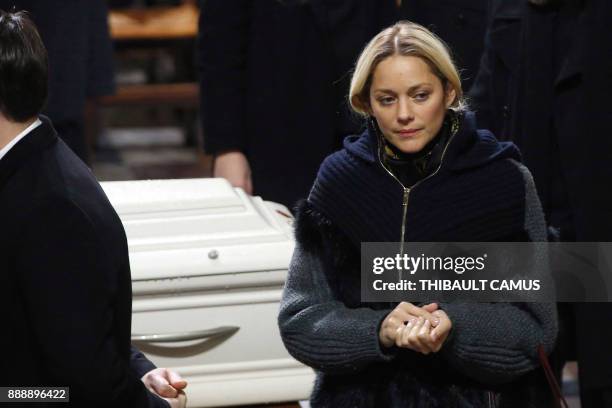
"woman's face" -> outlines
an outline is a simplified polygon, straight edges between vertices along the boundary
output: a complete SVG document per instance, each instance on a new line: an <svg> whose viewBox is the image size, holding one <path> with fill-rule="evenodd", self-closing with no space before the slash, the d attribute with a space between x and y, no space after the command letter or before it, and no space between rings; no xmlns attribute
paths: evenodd
<svg viewBox="0 0 612 408"><path fill-rule="evenodd" d="M450 87L445 91L439 78L432 73L426 62L419 57L394 55L385 59L378 64L374 71L370 91L370 112L377 122L379 127L387 141L404 153L417 153L432 140L440 130L447 110L455 97L455 91Z"/></svg>

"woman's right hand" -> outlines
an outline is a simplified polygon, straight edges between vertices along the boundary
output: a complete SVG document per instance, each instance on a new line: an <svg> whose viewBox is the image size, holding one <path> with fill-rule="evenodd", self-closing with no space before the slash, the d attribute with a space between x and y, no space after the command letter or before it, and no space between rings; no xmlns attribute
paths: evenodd
<svg viewBox="0 0 612 408"><path fill-rule="evenodd" d="M394 345L401 347L401 334L406 326L406 322L413 324L421 317L429 322L429 327L436 327L439 322L439 318L433 315L433 312L437 310L438 304L434 303L419 307L407 302L401 302L386 316L381 325L379 332L379 341L383 346L388 348Z"/></svg>
<svg viewBox="0 0 612 408"><path fill-rule="evenodd" d="M215 157L213 169L213 176L227 179L233 187L238 187L243 189L247 194L252 195L253 191L250 166L247 158L242 152L234 150L232 151L227 151L219 154Z"/></svg>

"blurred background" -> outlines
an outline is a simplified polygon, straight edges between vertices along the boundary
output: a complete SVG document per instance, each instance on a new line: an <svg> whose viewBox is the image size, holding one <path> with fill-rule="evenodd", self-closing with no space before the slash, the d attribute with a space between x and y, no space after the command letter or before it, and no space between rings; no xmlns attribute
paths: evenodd
<svg viewBox="0 0 612 408"><path fill-rule="evenodd" d="M134 1L110 0L109 5L109 27L114 49L113 60L116 89L115 93L90 101L87 107L86 128L87 137L93 171L99 179L104 181L145 179L206 177L212 174L212 157L203 153L202 134L198 111L199 101L195 57L199 10L195 1L165 0Z"/></svg>

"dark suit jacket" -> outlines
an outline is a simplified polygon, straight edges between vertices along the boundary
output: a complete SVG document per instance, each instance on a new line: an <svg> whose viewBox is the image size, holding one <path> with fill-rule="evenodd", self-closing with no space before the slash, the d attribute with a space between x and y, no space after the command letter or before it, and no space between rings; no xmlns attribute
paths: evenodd
<svg viewBox="0 0 612 408"><path fill-rule="evenodd" d="M524 155L524 162L532 171L547 216L554 218L555 211L563 210L559 192L564 190L566 194L564 206L570 209L572 238L578 241L609 241L612 234L612 194L608 187L612 174L612 140L609 136L610 116L609 94L612 90L612 32L609 28L609 22L612 17L612 2L605 0L565 0L560 6L538 7L528 4L527 0L494 0L492 4L486 49L478 79L471 92L471 103L477 112L479 125L491 128L503 139L510 139L516 142Z"/></svg>
<svg viewBox="0 0 612 408"><path fill-rule="evenodd" d="M612 117L609 99L612 89L612 32L609 27L612 16L612 3L608 0L566 0L543 7L534 6L526 0L491 0L485 52L477 79L471 91L471 105L477 112L479 125L491 129L503 139L513 140L521 149L525 164L531 169L549 223L560 228L562 240L591 241L612 241L612 191L609 187L612 176L612 140L609 129ZM572 306L575 315L569 316L576 326L568 331L575 335L576 356L579 362L581 389L612 386L612 368L610 361L609 345L612 340L612 331L609 326L601 326L597 323L612 319L612 303L580 303Z"/></svg>
<svg viewBox="0 0 612 408"><path fill-rule="evenodd" d="M397 11L394 0L340 1L213 0L201 2L199 49L199 68L201 80L201 109L206 151L214 154L233 149L245 152L250 162L255 195L292 206L298 199L307 197L319 166L325 157L340 146L343 137L360 129L363 121L349 112L347 100L351 70L362 48L378 31L396 21Z"/></svg>
<svg viewBox="0 0 612 408"><path fill-rule="evenodd" d="M0 161L0 307L5 313L3 334L0 338L1 361L0 386L70 386L71 406L86 407L166 407L167 403L146 390L139 378L154 366L130 345L131 323L131 281L126 237L121 222L92 173L57 136L49 120L42 117L43 123L14 146Z"/></svg>

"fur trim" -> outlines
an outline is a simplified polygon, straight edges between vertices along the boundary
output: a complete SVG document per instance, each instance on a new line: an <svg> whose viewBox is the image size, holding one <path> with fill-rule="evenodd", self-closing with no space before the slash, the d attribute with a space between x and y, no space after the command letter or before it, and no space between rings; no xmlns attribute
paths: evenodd
<svg viewBox="0 0 612 408"><path fill-rule="evenodd" d="M326 218L323 214L313 208L313 206L306 200L299 200L294 209L295 221L295 237L297 241L301 243L304 249L308 251L315 251L323 248L322 235L323 231L330 229L332 225L331 221Z"/></svg>
<svg viewBox="0 0 612 408"><path fill-rule="evenodd" d="M295 227L295 235L296 239L302 246L304 250L309 251L330 254L333 265L337 268L344 266L345 268L350 260L359 260L359 249L353 245L346 234L341 230L325 215L317 209L307 200L302 200L296 204L294 212L296 218Z"/></svg>

